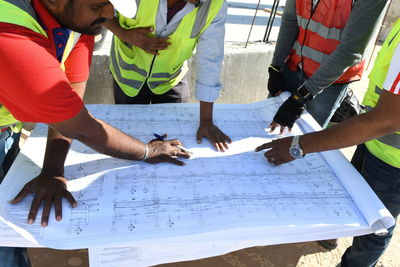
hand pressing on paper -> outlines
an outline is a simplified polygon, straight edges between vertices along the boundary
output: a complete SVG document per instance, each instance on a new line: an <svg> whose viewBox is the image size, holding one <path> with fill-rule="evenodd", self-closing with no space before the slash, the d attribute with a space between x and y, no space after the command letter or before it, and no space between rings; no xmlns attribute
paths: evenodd
<svg viewBox="0 0 400 267"><path fill-rule="evenodd" d="M225 152L229 148L228 144L232 143L231 138L221 131L213 122L213 102L208 102L200 101L200 122L196 137L199 144L202 142L202 138L205 137L207 138L217 151Z"/></svg>
<svg viewBox="0 0 400 267"><path fill-rule="evenodd" d="M231 138L221 131L213 122L209 121L210 122L201 122L199 127L197 131L197 139L198 143L201 143L203 137L206 137L214 147L217 151L221 151L224 152L229 148L228 144L232 143L232 142Z"/></svg>
<svg viewBox="0 0 400 267"><path fill-rule="evenodd" d="M190 158L190 153L179 148L184 146L180 141L176 139L170 140L165 140L153 139L147 144L148 148L148 154L146 162L156 164L154 163L167 162L182 166L185 164L183 161L176 159L179 158ZM163 139L167 137L167 134L163 134L160 139Z"/></svg>
<svg viewBox="0 0 400 267"><path fill-rule="evenodd" d="M13 200L10 201L11 204L17 204L29 194L34 194L34 198L32 202L28 217L28 223L32 225L35 221L37 213L43 201L43 209L41 223L41 227L46 227L48 224L50 212L54 202L55 213L55 217L58 222L62 219L62 199L65 197L73 208L77 206L77 203L72 194L67 189L67 179L63 175L57 176L48 176L41 173L41 174L26 184Z"/></svg>

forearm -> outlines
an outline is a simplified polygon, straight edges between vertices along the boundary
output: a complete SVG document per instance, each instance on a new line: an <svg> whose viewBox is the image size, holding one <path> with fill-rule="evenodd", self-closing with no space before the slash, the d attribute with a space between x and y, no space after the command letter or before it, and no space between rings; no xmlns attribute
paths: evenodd
<svg viewBox="0 0 400 267"><path fill-rule="evenodd" d="M289 54L290 50L291 50L296 39L298 34L298 25L297 21L296 12L295 0L288 0L285 7L280 28L272 62L273 65L278 66L283 66L286 59Z"/></svg>
<svg viewBox="0 0 400 267"><path fill-rule="evenodd" d="M213 103L208 102L200 101L200 124L202 123L206 123L213 122Z"/></svg>
<svg viewBox="0 0 400 267"><path fill-rule="evenodd" d="M65 160L72 142L72 139L64 136L57 131L50 127L48 129L48 133L44 160L42 168L42 174L46 176L58 176L63 175L64 171L64 166ZM86 81L82 82L72 82L71 85L75 92L83 99L86 87Z"/></svg>
<svg viewBox="0 0 400 267"><path fill-rule="evenodd" d="M144 158L146 151L145 144L137 139L129 136L124 133L101 120L95 119L96 123L93 124L93 128L90 134L77 136L76 139L80 141L98 152L108 155L112 157L123 159L134 160L141 160Z"/></svg>
<svg viewBox="0 0 400 267"><path fill-rule="evenodd" d="M334 82L350 67L360 62L362 59L368 44L381 19L387 0L357 0L351 12L350 17L342 34L341 41L332 54L328 56L315 73L305 83L306 87L314 96Z"/></svg>
<svg viewBox="0 0 400 267"><path fill-rule="evenodd" d="M126 32L126 30L120 26L118 19L116 17L112 18L114 19L108 20L103 24L105 28L106 28L119 38L123 37Z"/></svg>
<svg viewBox="0 0 400 267"><path fill-rule="evenodd" d="M49 127L48 132L46 148L44 160L42 170L42 174L48 176L59 176L63 175L64 171L64 163L72 141L72 139L65 137L55 130Z"/></svg>
<svg viewBox="0 0 400 267"><path fill-rule="evenodd" d="M378 138L385 135L390 134L399 130L400 126L392 120L393 121L387 119L387 114L374 110L349 119L344 122L321 131L308 134L301 136L300 142L305 154L316 152L339 149L363 143L370 140Z"/></svg>
<svg viewBox="0 0 400 267"><path fill-rule="evenodd" d="M49 125L61 133L69 138L76 139L88 146L101 153L118 158L132 160L143 160L146 151L145 144L134 138L129 136L115 128L105 122L95 118L89 114L84 107L75 117L69 120ZM150 156L153 151L149 151Z"/></svg>

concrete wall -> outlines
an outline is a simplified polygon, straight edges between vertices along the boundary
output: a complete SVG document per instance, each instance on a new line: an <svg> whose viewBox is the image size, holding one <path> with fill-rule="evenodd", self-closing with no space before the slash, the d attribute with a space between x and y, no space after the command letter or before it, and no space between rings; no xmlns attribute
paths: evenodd
<svg viewBox="0 0 400 267"><path fill-rule="evenodd" d="M248 103L262 100L267 97L267 91L266 87L267 81L267 69L272 59L274 46L262 43L250 43L246 49L243 44L235 43L226 43L225 52L225 56L222 69L221 81L223 85L223 89L217 103ZM109 53L107 47L110 47L108 40L102 49L96 52L93 58L88 86L85 96L85 102L89 104L99 103L108 104L113 104L112 82L112 78L109 71ZM189 61L190 70L188 74L191 90L191 102L197 101L193 97L193 92L195 80L196 70L193 60Z"/></svg>
<svg viewBox="0 0 400 267"><path fill-rule="evenodd" d="M392 24L399 18L400 18L400 0L391 0L391 4L390 4L388 12L384 22L382 26L382 29L378 39L379 39L380 42L383 42L386 38L388 34L391 29Z"/></svg>

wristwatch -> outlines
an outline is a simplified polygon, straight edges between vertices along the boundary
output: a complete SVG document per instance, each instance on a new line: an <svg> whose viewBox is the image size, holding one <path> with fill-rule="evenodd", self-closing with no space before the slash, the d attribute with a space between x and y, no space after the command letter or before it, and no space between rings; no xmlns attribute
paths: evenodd
<svg viewBox="0 0 400 267"><path fill-rule="evenodd" d="M313 97L313 95L309 92L307 88L303 86L301 86L295 91L294 98L296 100L300 100L304 102L304 103L312 99Z"/></svg>
<svg viewBox="0 0 400 267"><path fill-rule="evenodd" d="M297 159L303 158L306 155L303 152L303 150L300 145L299 143L299 139L300 135L299 137L298 135L293 137L289 150L290 155L294 158Z"/></svg>

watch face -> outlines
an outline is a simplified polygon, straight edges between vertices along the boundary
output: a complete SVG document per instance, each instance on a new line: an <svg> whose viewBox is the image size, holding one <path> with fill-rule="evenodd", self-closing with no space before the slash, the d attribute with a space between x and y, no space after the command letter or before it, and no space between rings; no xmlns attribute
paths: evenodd
<svg viewBox="0 0 400 267"><path fill-rule="evenodd" d="M297 90L297 91L300 96L305 99L308 98L309 94L310 96L310 92L303 86L301 87Z"/></svg>
<svg viewBox="0 0 400 267"><path fill-rule="evenodd" d="M292 157L298 159L298 158L302 158L302 154L299 148L295 147L291 147L289 151Z"/></svg>

